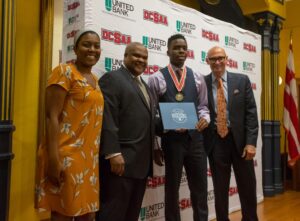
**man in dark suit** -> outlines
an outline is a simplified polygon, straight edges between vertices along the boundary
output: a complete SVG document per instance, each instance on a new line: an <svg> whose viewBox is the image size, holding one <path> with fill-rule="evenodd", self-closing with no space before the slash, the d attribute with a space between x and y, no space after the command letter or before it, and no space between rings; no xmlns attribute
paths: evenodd
<svg viewBox="0 0 300 221"><path fill-rule="evenodd" d="M192 69L184 65L187 55L187 42L184 36L180 34L174 34L168 40L168 49L167 54L170 60L170 64L166 67L157 72L149 77L148 84L155 97L155 103L162 102L190 102L194 103L198 116L199 120L194 130L189 130L182 128L162 132L158 126L158 132L161 137L163 153L164 153L166 178L165 187L165 217L166 221L180 221L179 198L179 191L183 167L184 167L187 175L188 185L191 193L191 197L193 212L193 221L208 221L207 191L207 158L203 144L202 130L207 127L210 120L207 101L207 91L204 76L198 72L193 71ZM156 163L161 164L160 160L155 157ZM159 152L156 148L155 153Z"/></svg>
<svg viewBox="0 0 300 221"><path fill-rule="evenodd" d="M246 75L231 73L226 70L227 57L224 49L216 46L209 50L206 61L210 66L212 72L205 77L208 93L208 97L211 121L208 128L204 130L205 145L208 155L213 180L215 197L215 204L217 221L229 221L228 216L228 203L229 199L228 195L230 182L231 170L231 166L233 167L242 209L242 221L258 221L256 210L257 206L256 193L256 182L253 159L256 152L256 145L258 133L258 128L257 109L250 81Z"/></svg>
<svg viewBox="0 0 300 221"><path fill-rule="evenodd" d="M124 57L124 63L120 69L106 73L99 81L100 87L105 99L105 106L100 148L101 155L100 168L100 195L101 203L98 218L99 221L134 221L138 220L139 213L146 186L146 180L148 175L152 174L152 155L154 139L154 126L155 108L152 102L152 97L147 86L140 76L144 71L147 66L148 53L147 50L141 43L133 42L126 46Z"/></svg>

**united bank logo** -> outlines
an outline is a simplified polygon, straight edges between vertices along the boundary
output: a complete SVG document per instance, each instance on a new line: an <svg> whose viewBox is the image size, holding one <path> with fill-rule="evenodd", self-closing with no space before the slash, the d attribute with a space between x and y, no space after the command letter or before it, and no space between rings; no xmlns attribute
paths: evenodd
<svg viewBox="0 0 300 221"><path fill-rule="evenodd" d="M206 30L202 29L202 38L205 38L209 40L210 41L214 41L219 42L219 36L218 34L211 31Z"/></svg>
<svg viewBox="0 0 300 221"><path fill-rule="evenodd" d="M134 6L130 4L121 1L115 0L105 0L105 7L108 12L111 12L120 15L128 17L130 12L133 12L134 10Z"/></svg>
<svg viewBox="0 0 300 221"><path fill-rule="evenodd" d="M203 64L207 64L206 63L207 52L205 51L201 51L201 61L199 61Z"/></svg>
<svg viewBox="0 0 300 221"><path fill-rule="evenodd" d="M126 45L130 43L131 43L131 37L130 35L126 35L118 31L113 31L101 28L101 39L104 40L111 42L118 45Z"/></svg>
<svg viewBox="0 0 300 221"><path fill-rule="evenodd" d="M208 193L207 197L208 203L210 203L214 202L215 196L214 195L214 191L213 190L209 190Z"/></svg>
<svg viewBox="0 0 300 221"><path fill-rule="evenodd" d="M143 19L146 20L150 21L156 24L161 24L167 26L168 26L168 17L155 11L149 11L144 9L143 14Z"/></svg>
<svg viewBox="0 0 300 221"><path fill-rule="evenodd" d="M251 52L255 52L256 54L256 46L253 45L249 43L244 43L243 48L245 50Z"/></svg>
<svg viewBox="0 0 300 221"><path fill-rule="evenodd" d="M229 36L225 36L225 46L233 48L236 48L239 43L239 40L233 37Z"/></svg>
<svg viewBox="0 0 300 221"><path fill-rule="evenodd" d="M230 58L231 59L227 59L227 66L230 68L234 69L238 69L238 62Z"/></svg>
<svg viewBox="0 0 300 221"><path fill-rule="evenodd" d="M161 203L154 204L144 207L141 208L140 213L140 218L142 221L147 220L152 220L156 219L161 216L161 213L164 208L164 202L159 202Z"/></svg>
<svg viewBox="0 0 300 221"><path fill-rule="evenodd" d="M107 72L119 69L121 66L123 62L123 60L116 59L107 57L105 57L105 68L106 72Z"/></svg>
<svg viewBox="0 0 300 221"><path fill-rule="evenodd" d="M243 71L249 72L253 72L255 67L255 64L250 62L243 61Z"/></svg>
<svg viewBox="0 0 300 221"><path fill-rule="evenodd" d="M68 45L67 48L67 52L69 53L73 51L74 45L72 44L73 45Z"/></svg>
<svg viewBox="0 0 300 221"><path fill-rule="evenodd" d="M148 65L143 73L145 75L151 75L155 73L156 72L161 69L161 67L157 65Z"/></svg>
<svg viewBox="0 0 300 221"><path fill-rule="evenodd" d="M70 25L75 23L78 22L79 16L79 14L77 14L73 16L68 18L68 24Z"/></svg>
<svg viewBox="0 0 300 221"><path fill-rule="evenodd" d="M176 28L177 32L179 32L187 34L192 34L192 31L196 30L196 25L195 25L191 23L184 22L177 20L176 23Z"/></svg>
<svg viewBox="0 0 300 221"><path fill-rule="evenodd" d="M162 52L160 51L164 51L166 50L162 48L165 47L166 47L167 44L166 41L165 41L161 39L151 37L147 36L143 36L142 41L144 46L149 49L152 50Z"/></svg>

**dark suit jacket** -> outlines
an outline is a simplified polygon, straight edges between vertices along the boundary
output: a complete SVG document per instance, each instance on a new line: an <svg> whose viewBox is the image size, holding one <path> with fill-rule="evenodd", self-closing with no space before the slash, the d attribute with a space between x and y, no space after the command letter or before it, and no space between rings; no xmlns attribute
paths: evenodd
<svg viewBox="0 0 300 221"><path fill-rule="evenodd" d="M249 78L245 75L227 72L228 93L228 97L230 129L233 135L234 139L238 152L242 155L244 148L246 144L250 144L256 146L257 139L258 133L258 122L256 105L251 85ZM208 156L214 146L215 136L217 136L216 129L215 121L216 116L212 88L212 73L205 77L208 93L208 99L211 121L208 128L204 132L205 137L204 141Z"/></svg>
<svg viewBox="0 0 300 221"><path fill-rule="evenodd" d="M101 138L100 151L101 155L104 156L114 153L122 153L125 161L125 177L144 178L152 171L152 157L154 138L154 126L155 108L152 102L149 108L143 95L137 84L134 81L132 76L128 70L122 66L120 69L104 74L99 81L99 84L105 100L103 122ZM148 91L151 102L153 99L147 85L143 82Z"/></svg>

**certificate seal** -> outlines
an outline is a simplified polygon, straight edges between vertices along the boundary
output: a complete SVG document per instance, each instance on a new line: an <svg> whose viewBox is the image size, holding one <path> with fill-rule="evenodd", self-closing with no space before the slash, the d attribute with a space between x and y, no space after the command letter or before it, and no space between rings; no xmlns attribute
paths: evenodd
<svg viewBox="0 0 300 221"><path fill-rule="evenodd" d="M176 108L174 109L173 109L171 113L172 119L174 121L177 123L185 123L187 120L188 119L186 114L183 109Z"/></svg>

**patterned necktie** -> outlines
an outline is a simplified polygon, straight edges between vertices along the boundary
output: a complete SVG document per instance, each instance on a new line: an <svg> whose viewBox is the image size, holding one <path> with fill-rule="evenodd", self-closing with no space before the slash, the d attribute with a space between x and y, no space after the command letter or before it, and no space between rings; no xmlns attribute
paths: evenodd
<svg viewBox="0 0 300 221"><path fill-rule="evenodd" d="M177 69L176 72L175 71L178 81L182 80L181 79L182 71L181 69Z"/></svg>
<svg viewBox="0 0 300 221"><path fill-rule="evenodd" d="M227 122L226 115L226 103L223 86L222 78L217 78L218 83L217 88L217 131L219 135L223 138L228 134Z"/></svg>
<svg viewBox="0 0 300 221"><path fill-rule="evenodd" d="M148 106L149 108L150 106L150 99L149 95L145 86L142 82L140 78L141 77L135 77L134 79L136 83L139 87L145 99Z"/></svg>

